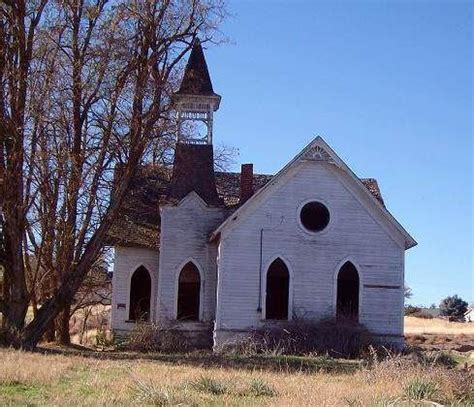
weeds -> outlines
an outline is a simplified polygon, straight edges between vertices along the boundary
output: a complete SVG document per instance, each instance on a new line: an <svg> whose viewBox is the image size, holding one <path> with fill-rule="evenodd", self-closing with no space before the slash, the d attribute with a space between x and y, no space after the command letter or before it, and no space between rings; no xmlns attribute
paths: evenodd
<svg viewBox="0 0 474 407"><path fill-rule="evenodd" d="M196 380L191 382L190 384L192 388L198 391L215 395L220 395L224 394L228 392L228 386L223 382L207 376L201 376Z"/></svg>
<svg viewBox="0 0 474 407"><path fill-rule="evenodd" d="M153 352L176 353L186 352L191 348L190 344L178 333L170 329L165 329L154 323L138 323L122 345L129 350L139 352Z"/></svg>
<svg viewBox="0 0 474 407"><path fill-rule="evenodd" d="M416 378L411 380L404 385L403 390L404 395L408 400L419 401L426 400L430 400L437 393L438 389L438 385L432 381L422 378Z"/></svg>
<svg viewBox="0 0 474 407"><path fill-rule="evenodd" d="M327 320L316 322L310 322L297 319L288 323L284 323L251 332L248 336L237 344L231 345L224 351L248 355L263 354L276 356L281 355L327 354L334 357L353 358L367 354L368 346L375 341L364 327L351 321L341 321Z"/></svg>
<svg viewBox="0 0 474 407"><path fill-rule="evenodd" d="M175 393L172 389L159 386L150 381L135 379L132 384L131 388L132 392L136 395L137 401L141 404L151 405L159 407L174 406L182 403L182 401L177 399Z"/></svg>
<svg viewBox="0 0 474 407"><path fill-rule="evenodd" d="M345 400L345 404L349 407L361 407L365 405L358 399L355 399L347 398Z"/></svg>
<svg viewBox="0 0 474 407"><path fill-rule="evenodd" d="M360 363L330 359L328 363L354 364L354 369L344 370L313 368L310 375L303 369L288 369L288 364L313 363L319 367L321 357L273 356L244 357L224 355L211 359L209 355L197 356L193 353L185 355L151 355L143 356L122 354L119 360L107 360L102 352L96 359L79 356L30 353L0 349L0 405L29 404L33 405L118 404L134 404L162 406L179 405L330 405L375 405L387 407L393 405L435 402L447 405L474 405L474 375L468 368L452 367L446 361L440 362L445 356L416 354L395 354L373 350L372 361L364 366ZM272 365L258 364L260 360L270 361Z"/></svg>
<svg viewBox="0 0 474 407"><path fill-rule="evenodd" d="M250 383L248 387L247 394L252 396L255 397L272 397L276 395L276 393L273 388L264 381L261 379L253 379Z"/></svg>
<svg viewBox="0 0 474 407"><path fill-rule="evenodd" d="M275 390L261 378L252 379L248 385L245 385L239 392L237 382L229 383L206 376L200 376L199 378L187 384L194 390L203 393L210 394L214 396L218 396L226 394L242 397L272 397L276 395Z"/></svg>

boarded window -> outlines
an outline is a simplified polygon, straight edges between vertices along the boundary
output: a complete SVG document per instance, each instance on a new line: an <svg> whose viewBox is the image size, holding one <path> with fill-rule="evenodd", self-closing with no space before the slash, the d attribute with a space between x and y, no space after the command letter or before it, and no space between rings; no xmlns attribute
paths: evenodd
<svg viewBox="0 0 474 407"><path fill-rule="evenodd" d="M358 321L359 313L359 278L357 270L351 262L346 262L341 268L338 274L337 287L337 319L347 319L355 321Z"/></svg>
<svg viewBox="0 0 474 407"><path fill-rule="evenodd" d="M270 266L267 273L266 284L266 302L265 315L266 319L284 320L288 319L289 289L289 272L285 263L280 259L276 259Z"/></svg>
<svg viewBox="0 0 474 407"><path fill-rule="evenodd" d="M129 320L133 320L150 321L150 309L151 287L151 279L148 270L141 265L134 273L131 280L130 293L130 297Z"/></svg>
<svg viewBox="0 0 474 407"><path fill-rule="evenodd" d="M179 275L178 292L177 317L178 320L199 320L200 294L200 288L201 284L199 270L191 261L184 266Z"/></svg>

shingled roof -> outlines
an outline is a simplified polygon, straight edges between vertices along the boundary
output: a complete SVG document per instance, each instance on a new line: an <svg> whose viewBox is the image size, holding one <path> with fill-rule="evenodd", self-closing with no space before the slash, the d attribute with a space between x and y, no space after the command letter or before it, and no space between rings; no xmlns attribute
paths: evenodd
<svg viewBox="0 0 474 407"><path fill-rule="evenodd" d="M209 73L203 50L199 38L194 41L191 53L186 66L182 82L179 90L174 93L178 95L184 94L187 95L193 95L210 96L215 95Z"/></svg>
<svg viewBox="0 0 474 407"><path fill-rule="evenodd" d="M132 180L129 192L122 209L120 216L116 221L109 232L108 243L113 246L125 246L158 249L160 240L160 216L159 205L169 203L169 191L171 183L171 169L155 165L147 165L140 168ZM240 173L232 172L215 172L217 192L230 212L239 206L240 186ZM367 189L383 204L383 200L376 180L372 178L360 179ZM254 173L253 184L255 192L268 183L274 176Z"/></svg>

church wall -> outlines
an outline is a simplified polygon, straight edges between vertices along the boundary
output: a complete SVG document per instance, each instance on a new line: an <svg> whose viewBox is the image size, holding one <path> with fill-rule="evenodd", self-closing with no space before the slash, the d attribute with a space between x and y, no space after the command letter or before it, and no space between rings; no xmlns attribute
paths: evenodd
<svg viewBox="0 0 474 407"><path fill-rule="evenodd" d="M135 325L133 321L127 322L129 318L130 294L130 281L133 273L138 267L143 266L147 269L150 274L152 287L151 288L151 301L150 308L152 321L155 317L155 310L157 290L157 285L159 265L159 251L155 250L140 248L115 246L114 269L112 283L112 302L111 325L113 330L118 333L131 330Z"/></svg>
<svg viewBox="0 0 474 407"><path fill-rule="evenodd" d="M188 261L193 261L200 271L201 277L200 320L210 322L214 320L215 314L215 299L217 268L216 263L217 250L216 245L208 243L209 234L223 221L224 209L207 207L196 194L190 193L178 206L162 208L161 219L161 242L162 254L160 260L159 299L159 321L164 322L176 320L178 281L180 271ZM187 321L188 326L192 329L192 323Z"/></svg>
<svg viewBox="0 0 474 407"><path fill-rule="evenodd" d="M290 313L295 316L315 320L335 316L337 272L346 260L351 260L358 270L360 281L360 321L373 332L400 338L403 333L403 318L404 250L402 242L396 242L387 227L382 227L376 215L371 215L358 199L347 189L347 176L331 164L318 162L302 162L283 177L270 195L259 198L258 206L245 213L233 228L223 232L220 243L218 301L216 343L217 347L234 333L254 327L260 327L266 322L262 320L265 310L265 273L273 260L279 256L285 261L290 271ZM326 204L330 211L331 221L326 229L316 234L307 233L299 223L298 208L308 200L317 200ZM262 265L261 280L260 284L260 257ZM381 288L377 286L390 286L390 288Z"/></svg>

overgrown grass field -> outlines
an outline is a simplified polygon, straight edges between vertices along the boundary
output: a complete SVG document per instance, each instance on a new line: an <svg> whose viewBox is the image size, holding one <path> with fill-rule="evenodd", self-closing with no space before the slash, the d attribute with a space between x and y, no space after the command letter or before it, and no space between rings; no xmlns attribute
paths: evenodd
<svg viewBox="0 0 474 407"><path fill-rule="evenodd" d="M474 323L450 322L445 319L436 318L426 319L407 316L404 318L405 334L436 334L459 335L467 335L474 336Z"/></svg>
<svg viewBox="0 0 474 407"><path fill-rule="evenodd" d="M333 359L328 357L244 356L218 356L203 352L176 355L112 353L58 354L29 353L3 349L0 353L0 404L54 405L85 404L142 404L159 406L180 405L369 405L411 404L422 401L464 405L474 403L473 386L473 377L469 370L451 366L452 360L449 356L417 359L410 356L399 357L395 356L382 361L352 361Z"/></svg>

